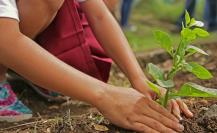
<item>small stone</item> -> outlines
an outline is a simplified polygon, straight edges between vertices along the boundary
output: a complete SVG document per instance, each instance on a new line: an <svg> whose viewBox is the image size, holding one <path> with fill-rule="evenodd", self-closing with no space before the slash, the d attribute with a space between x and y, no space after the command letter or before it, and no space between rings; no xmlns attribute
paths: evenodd
<svg viewBox="0 0 217 133"><path fill-rule="evenodd" d="M93 125L95 130L98 131L104 132L109 130L106 126L102 125L94 124L96 125Z"/></svg>
<svg viewBox="0 0 217 133"><path fill-rule="evenodd" d="M203 111L208 111L210 109L206 107L201 107L200 110Z"/></svg>
<svg viewBox="0 0 217 133"><path fill-rule="evenodd" d="M47 128L47 132L45 133L51 133L51 129L49 128Z"/></svg>
<svg viewBox="0 0 217 133"><path fill-rule="evenodd" d="M59 109L59 106L53 105L54 106L50 106L49 109L51 110L55 109Z"/></svg>

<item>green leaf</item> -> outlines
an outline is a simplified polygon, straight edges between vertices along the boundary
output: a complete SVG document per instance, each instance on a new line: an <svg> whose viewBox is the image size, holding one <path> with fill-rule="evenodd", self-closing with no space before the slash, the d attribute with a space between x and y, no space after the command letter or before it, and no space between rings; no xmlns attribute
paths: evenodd
<svg viewBox="0 0 217 133"><path fill-rule="evenodd" d="M150 62L147 66L147 70L150 75L155 79L153 80L159 80L157 79L161 80L164 80L164 72L157 66L151 63Z"/></svg>
<svg viewBox="0 0 217 133"><path fill-rule="evenodd" d="M196 84L194 83L187 83L183 85L178 92L174 93L176 92L173 92L169 95L173 96L188 97L196 97L217 98L217 89L213 89L204 87Z"/></svg>
<svg viewBox="0 0 217 133"><path fill-rule="evenodd" d="M182 30L185 29L185 26L183 22L182 23Z"/></svg>
<svg viewBox="0 0 217 133"><path fill-rule="evenodd" d="M192 72L193 69L191 65L189 65L186 61L184 64L183 62L184 67L188 72Z"/></svg>
<svg viewBox="0 0 217 133"><path fill-rule="evenodd" d="M200 28L196 28L192 30L194 31L193 32L198 36L201 37L205 37L209 36L209 33L207 31Z"/></svg>
<svg viewBox="0 0 217 133"><path fill-rule="evenodd" d="M153 83L148 80L146 80L146 82L151 89L159 96L160 96L160 93L159 86L157 86L157 85Z"/></svg>
<svg viewBox="0 0 217 133"><path fill-rule="evenodd" d="M193 54L197 52L204 55L208 55L206 52L199 48L195 46L189 45L188 47L187 45L187 50L186 51L190 53L188 54Z"/></svg>
<svg viewBox="0 0 217 133"><path fill-rule="evenodd" d="M154 32L154 36L156 40L161 46L163 48L168 52L171 54L172 50L173 50L171 37L165 32L157 30L157 31Z"/></svg>
<svg viewBox="0 0 217 133"><path fill-rule="evenodd" d="M213 78L212 74L205 68L197 63L193 62L189 62L191 63L186 63L185 66L186 70L192 73L197 77L200 79L209 79Z"/></svg>
<svg viewBox="0 0 217 133"><path fill-rule="evenodd" d="M175 86L173 81L171 80L164 81L162 80L157 80L158 85L164 88L171 88Z"/></svg>
<svg viewBox="0 0 217 133"><path fill-rule="evenodd" d="M187 10L185 12L185 18L186 26L190 23L191 19L189 14Z"/></svg>
<svg viewBox="0 0 217 133"><path fill-rule="evenodd" d="M196 22L197 21L193 18L192 18L189 25L190 27L194 25Z"/></svg>
<svg viewBox="0 0 217 133"><path fill-rule="evenodd" d="M187 41L190 42L188 41L192 41L196 39L196 35L195 32L194 32L190 29L186 28L182 30L181 33L182 37Z"/></svg>

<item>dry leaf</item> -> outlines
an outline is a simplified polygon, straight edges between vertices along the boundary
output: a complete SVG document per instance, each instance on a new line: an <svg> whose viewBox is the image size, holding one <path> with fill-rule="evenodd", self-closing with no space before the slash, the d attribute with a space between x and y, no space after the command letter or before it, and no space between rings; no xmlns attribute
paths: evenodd
<svg viewBox="0 0 217 133"><path fill-rule="evenodd" d="M98 131L108 131L109 129L105 126L96 124L94 125L93 125L95 130Z"/></svg>

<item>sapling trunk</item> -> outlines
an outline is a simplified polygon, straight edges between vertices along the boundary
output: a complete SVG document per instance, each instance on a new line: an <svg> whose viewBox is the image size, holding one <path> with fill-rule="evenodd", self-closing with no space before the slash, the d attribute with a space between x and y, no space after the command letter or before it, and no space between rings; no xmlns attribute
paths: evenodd
<svg viewBox="0 0 217 133"><path fill-rule="evenodd" d="M171 88L167 88L167 89L163 102L163 107L165 107L166 109L168 102L169 98L169 94L171 90Z"/></svg>
<svg viewBox="0 0 217 133"><path fill-rule="evenodd" d="M169 100L169 96L170 92L173 88L166 88L166 93L163 100L163 103L162 103L165 108L166 108ZM173 82L173 79L177 71L176 72L176 68L173 69L169 72L167 76L167 80L172 80Z"/></svg>
<svg viewBox="0 0 217 133"><path fill-rule="evenodd" d="M174 76L176 75L178 71L182 69L181 63L182 63L184 55L185 55L185 51L182 49L186 49L183 47L187 47L183 45L183 41L181 38L181 41L178 46L178 50L177 48L173 61L173 64L171 72L170 70L169 72L166 79L169 80L173 81L174 80ZM171 91L175 88L166 88L166 93L163 100L163 103L162 103L165 108L166 108L169 100L169 96L170 92ZM179 56L181 52L181 55L179 61L178 59L178 54Z"/></svg>

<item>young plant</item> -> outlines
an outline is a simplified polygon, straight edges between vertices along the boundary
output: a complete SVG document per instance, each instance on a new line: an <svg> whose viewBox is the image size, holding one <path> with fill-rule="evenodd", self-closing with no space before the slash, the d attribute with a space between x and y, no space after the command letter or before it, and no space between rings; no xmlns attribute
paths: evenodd
<svg viewBox="0 0 217 133"><path fill-rule="evenodd" d="M205 80L206 79L210 79L214 76L205 68L199 64L193 61L189 62L185 59L196 53L202 54L207 56L207 53L201 49L195 46L191 45L192 42L198 38L206 37L210 34L206 30L202 29L203 23L194 19L195 18L190 18L189 14L186 10L185 17L185 22L182 23L182 29L180 35L180 41L177 48L174 47L172 41L171 37L166 33L162 31L155 31L154 34L155 38L162 48L166 50L172 58L173 65L170 71L166 73L161 69L157 66L151 63L147 64L147 70L149 74L150 74L157 85L149 81L146 81L152 89L160 96L159 86L167 89L166 94L158 99L159 103L165 107L167 106L168 100L173 99L179 97L212 97L217 98L217 90L203 87L194 83L189 82L184 84L179 90L176 90L174 82L174 77L178 72L183 71L187 71L193 73L197 78Z"/></svg>

